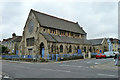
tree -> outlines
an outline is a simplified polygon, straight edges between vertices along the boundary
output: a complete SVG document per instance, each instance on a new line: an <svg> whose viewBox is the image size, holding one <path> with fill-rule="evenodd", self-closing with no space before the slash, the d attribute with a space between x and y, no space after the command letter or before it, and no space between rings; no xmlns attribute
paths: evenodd
<svg viewBox="0 0 120 80"><path fill-rule="evenodd" d="M0 54L7 53L8 53L8 48L2 45L0 45Z"/></svg>

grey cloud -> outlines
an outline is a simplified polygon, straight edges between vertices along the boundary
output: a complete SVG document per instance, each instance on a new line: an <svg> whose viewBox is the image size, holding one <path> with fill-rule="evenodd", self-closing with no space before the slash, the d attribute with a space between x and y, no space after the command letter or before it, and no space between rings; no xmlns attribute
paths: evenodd
<svg viewBox="0 0 120 80"><path fill-rule="evenodd" d="M4 27L2 27L3 37L4 38L10 37L13 32L15 32L20 35L22 34L23 28L25 24L25 22L28 16L28 14L31 8L36 10L39 11L52 15L56 16L70 20L74 21L78 21L79 23L88 34L88 38L94 38L108 36L117 37L116 33L117 33L117 14L117 3L112 3L114 2L108 3L104 3L84 2L62 2L58 1L56 2L31 2L11 3L6 3L2 4L2 11L3 23ZM9 32L5 30L8 29L9 29Z"/></svg>

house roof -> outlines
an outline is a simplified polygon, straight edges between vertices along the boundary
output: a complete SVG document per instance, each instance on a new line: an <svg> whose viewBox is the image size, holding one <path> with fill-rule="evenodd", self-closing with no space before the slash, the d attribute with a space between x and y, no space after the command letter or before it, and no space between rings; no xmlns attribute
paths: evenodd
<svg viewBox="0 0 120 80"><path fill-rule="evenodd" d="M22 36L16 36L16 37L12 39L12 40L16 42L20 42L22 40Z"/></svg>
<svg viewBox="0 0 120 80"><path fill-rule="evenodd" d="M99 38L101 39L93 39L87 40L93 45L101 45L104 38Z"/></svg>
<svg viewBox="0 0 120 80"><path fill-rule="evenodd" d="M43 13L36 11L31 9L31 10L34 14L36 17L36 18L40 24L42 26L52 28L63 30L77 33L86 34L86 32L82 29L83 28L79 26L79 24L74 22L63 19L53 16Z"/></svg>
<svg viewBox="0 0 120 80"><path fill-rule="evenodd" d="M22 36L17 36L13 38L4 39L2 42L2 43L11 41L20 42L22 40Z"/></svg>
<svg viewBox="0 0 120 80"><path fill-rule="evenodd" d="M64 36L55 35L46 33L39 33L42 34L44 36L46 40L52 42L65 43L78 44L90 44L88 45L92 44L85 39L75 38Z"/></svg>
<svg viewBox="0 0 120 80"><path fill-rule="evenodd" d="M118 39L110 38L111 43L118 43L119 40Z"/></svg>

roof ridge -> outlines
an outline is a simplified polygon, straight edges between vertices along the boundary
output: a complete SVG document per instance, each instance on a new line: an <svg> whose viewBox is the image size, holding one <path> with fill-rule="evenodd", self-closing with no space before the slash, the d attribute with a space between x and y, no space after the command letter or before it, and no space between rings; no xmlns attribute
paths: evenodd
<svg viewBox="0 0 120 80"><path fill-rule="evenodd" d="M33 11L39 13L52 17L62 20L66 21L71 23L78 24L78 22L68 21L70 20L65 19L55 16L51 15L41 12L31 9L31 11Z"/></svg>

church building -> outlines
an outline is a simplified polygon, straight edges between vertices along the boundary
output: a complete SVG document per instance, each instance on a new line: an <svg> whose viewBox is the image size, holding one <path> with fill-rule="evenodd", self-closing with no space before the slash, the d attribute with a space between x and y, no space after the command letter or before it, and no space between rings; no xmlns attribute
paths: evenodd
<svg viewBox="0 0 120 80"><path fill-rule="evenodd" d="M39 55L45 57L47 53L48 54L70 54L77 53L78 49L79 49L83 52L87 54L89 52L93 52L93 48L91 44L86 38L87 34L83 29L78 23L79 22L74 22L60 18L50 15L40 12L36 11L32 9L31 9L24 27L24 30L22 35L22 39L20 45L20 54L27 55Z"/></svg>

